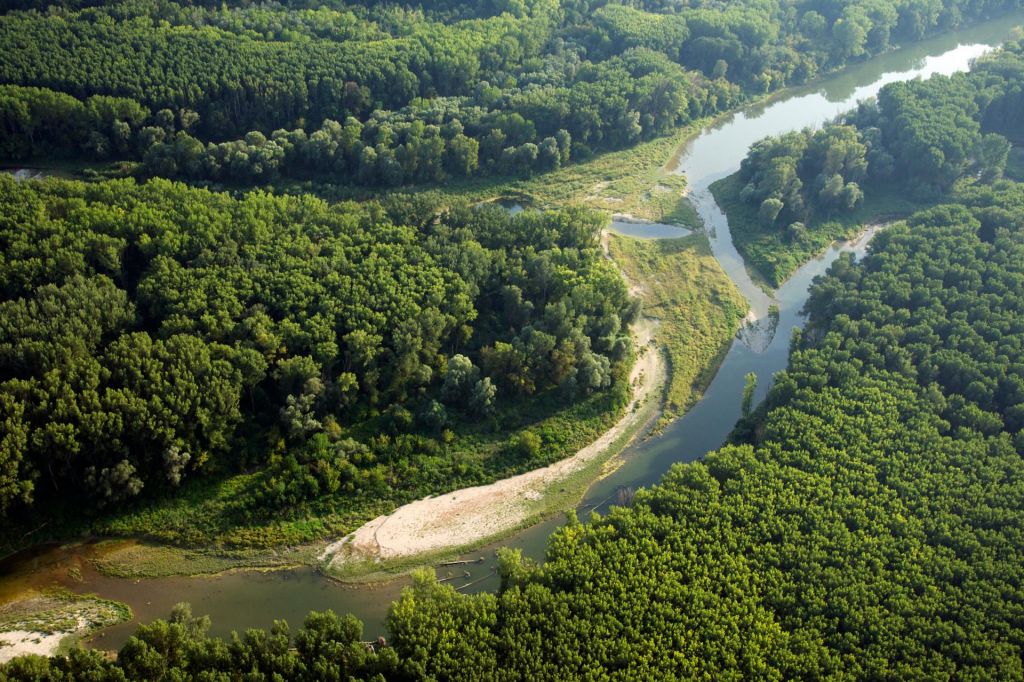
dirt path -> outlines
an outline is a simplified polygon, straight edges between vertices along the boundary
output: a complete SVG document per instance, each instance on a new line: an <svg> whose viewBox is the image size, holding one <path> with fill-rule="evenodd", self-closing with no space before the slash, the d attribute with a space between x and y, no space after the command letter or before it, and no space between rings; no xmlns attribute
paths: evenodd
<svg viewBox="0 0 1024 682"><path fill-rule="evenodd" d="M599 438L570 457L543 468L486 485L464 489L410 503L385 516L378 517L344 538L328 546L320 557L328 569L366 562L389 561L450 551L514 530L544 508L541 504L549 492L558 492L563 481L600 456L629 429L641 426L640 422L648 417L648 410L634 409L649 400L660 400L666 383L667 367L662 354L652 341L657 321L644 318L633 329L638 356L630 377L634 387L632 400L623 418Z"/></svg>

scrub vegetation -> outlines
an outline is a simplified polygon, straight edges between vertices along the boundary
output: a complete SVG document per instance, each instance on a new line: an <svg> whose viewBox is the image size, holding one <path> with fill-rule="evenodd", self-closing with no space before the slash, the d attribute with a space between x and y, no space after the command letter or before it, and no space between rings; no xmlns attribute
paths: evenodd
<svg viewBox="0 0 1024 682"><path fill-rule="evenodd" d="M658 320L655 336L659 346L666 349L671 369L664 409L659 424L663 426L686 411L701 395L731 344L746 312L747 303L712 254L705 235L699 233L679 239L655 240L634 239L613 234L608 235L609 253L644 302L644 314Z"/></svg>

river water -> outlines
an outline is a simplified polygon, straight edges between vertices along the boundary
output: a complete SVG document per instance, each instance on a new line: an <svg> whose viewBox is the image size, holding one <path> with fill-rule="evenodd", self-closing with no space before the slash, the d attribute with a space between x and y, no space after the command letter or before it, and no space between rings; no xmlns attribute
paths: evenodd
<svg viewBox="0 0 1024 682"><path fill-rule="evenodd" d="M591 510L604 511L620 489L655 484L673 463L692 461L721 446L740 415L740 399L746 373L758 375L757 400L764 396L775 373L785 368L791 331L802 323L800 314L813 278L825 272L842 251L863 255L872 233L851 244L837 245L797 271L773 296L765 293L751 280L732 242L727 221L708 191L709 184L737 170L750 144L763 137L820 124L853 107L857 101L874 95L885 83L966 70L972 60L1006 40L1014 26L1024 23L1024 13L1017 13L900 49L853 67L811 86L789 90L721 119L685 144L678 155L678 172L687 174L691 197L706 226L714 254L751 304L750 322L741 330L703 398L685 415L655 437L627 449L621 467L592 486L580 508L582 518ZM386 610L402 589L401 580L375 589L344 587L308 568L267 572L234 572L211 577L130 580L105 577L92 568L88 560L95 548L81 545L63 548L41 548L0 563L0 599L27 585L41 587L59 584L79 592L91 592L130 604L136 620L107 629L91 643L102 648L118 648L139 623L166 616L175 602L190 601L196 613L211 615L213 634L224 635L251 627L268 627L278 618L298 627L308 611L328 609L354 613L366 623L366 638L382 633ZM547 538L565 519L552 518L463 558L485 558L482 563L466 567L438 567L438 574L468 592L495 589L496 581L490 574L496 547L519 547L526 556L542 559ZM644 239L679 235L670 227L616 221L615 229ZM72 565L78 568L82 579L71 581L67 572Z"/></svg>

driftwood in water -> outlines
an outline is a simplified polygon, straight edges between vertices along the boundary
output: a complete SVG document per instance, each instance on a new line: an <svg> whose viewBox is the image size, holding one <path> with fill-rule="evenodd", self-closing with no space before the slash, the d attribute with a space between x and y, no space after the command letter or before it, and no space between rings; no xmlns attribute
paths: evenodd
<svg viewBox="0 0 1024 682"><path fill-rule="evenodd" d="M469 570L464 571L462 576L456 576L449 573L446 577L438 579L438 582L444 582L458 578L456 577L469 578L472 576Z"/></svg>
<svg viewBox="0 0 1024 682"><path fill-rule="evenodd" d="M616 489L611 495L598 502L580 507L581 511L589 508L595 510L601 507L615 499L615 506L627 507L631 505L636 492L633 487L620 485Z"/></svg>
<svg viewBox="0 0 1024 682"><path fill-rule="evenodd" d="M473 564L480 563L484 561L484 557L480 557L476 559L462 560L456 560L445 562L438 564L441 566L447 566L460 565Z"/></svg>
<svg viewBox="0 0 1024 682"><path fill-rule="evenodd" d="M490 572L479 578L456 588L456 590L462 590L473 585L478 583L496 574L496 569L492 568Z"/></svg>

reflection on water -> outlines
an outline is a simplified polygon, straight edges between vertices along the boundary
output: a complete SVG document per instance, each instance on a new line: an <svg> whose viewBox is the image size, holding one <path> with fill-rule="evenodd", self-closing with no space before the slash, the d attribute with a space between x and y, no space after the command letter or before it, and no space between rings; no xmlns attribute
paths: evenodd
<svg viewBox="0 0 1024 682"><path fill-rule="evenodd" d="M374 637L382 633L386 607L398 597L406 581L396 581L377 587L348 588L308 567L271 571L233 571L210 577L179 577L144 579L125 579L106 576L98 572L91 561L125 542L87 542L62 546L52 544L31 549L0 562L0 601L12 600L28 590L62 588L81 593L92 593L129 604L134 614L133 620L106 629L93 638L90 644L103 649L118 649L140 624L167 617L174 605L182 601L190 601L198 614L209 614L212 618L211 633L228 638L231 631L254 627L269 628L276 619L285 619L293 628L301 625L308 611L332 609L340 613L352 612L364 621L367 634Z"/></svg>
<svg viewBox="0 0 1024 682"><path fill-rule="evenodd" d="M858 66L813 87L786 93L770 102L724 119L688 144L678 169L688 175L692 198L707 227L715 255L752 304L751 324L744 326L700 402L657 437L630 447L616 471L592 486L578 512L582 520L593 511L605 512L610 504L626 501L632 489L656 483L673 463L692 461L721 446L739 416L745 374L752 372L759 377L755 400L764 397L776 372L785 369L791 330L803 323L800 314L812 278L823 273L843 250L862 256L873 232L852 244L837 245L803 267L771 297L752 283L731 240L728 223L706 189L713 181L736 170L749 145L760 138L828 120L891 80L966 69L971 58L1002 41L1024 14L1018 14L902 49ZM211 615L214 634L270 625L278 617L297 627L309 610L329 608L358 615L366 624L366 638L382 633L385 613L404 585L402 580L377 588L345 588L308 568L269 572L235 572L209 578L116 579L100 575L88 561L96 547L87 544L68 548L51 547L34 550L0 564L0 599L10 598L19 590L57 585L129 603L136 621L109 629L94 642L100 648L118 648L139 623L166 616L177 601L191 601L196 613ZM525 556L542 561L548 536L565 521L561 515L535 525L510 538L467 554L465 558L483 562L437 568L438 576L470 593L496 589L494 550L502 546L520 548ZM510 212L520 212L523 206L513 201L503 203Z"/></svg>
<svg viewBox="0 0 1024 682"><path fill-rule="evenodd" d="M128 581L106 578L91 570L82 586L110 598L133 603L134 620L108 629L91 643L102 648L119 648L141 623L166 617L175 603L185 600L191 602L196 613L212 615L211 634L229 638L232 631L251 627L270 628L275 620L286 620L293 629L297 629L310 611L331 609L339 613L353 613L364 621L366 636L373 637L384 632L383 623L387 608L379 608L397 599L406 582L397 581L375 588L349 588L326 578L315 569L304 567L277 571L235 571L211 577L186 577ZM140 603L140 595L146 600Z"/></svg>
<svg viewBox="0 0 1024 682"><path fill-rule="evenodd" d="M744 320L736 335L738 341L755 353L762 353L770 346L776 335L780 318L779 311L776 307L772 307L764 318L758 319L751 316Z"/></svg>
<svg viewBox="0 0 1024 682"><path fill-rule="evenodd" d="M525 208L522 204L516 201L507 199L502 199L492 202L503 208L511 215L515 215L522 212Z"/></svg>
<svg viewBox="0 0 1024 682"><path fill-rule="evenodd" d="M667 239L684 237L693 234L691 230L675 225L654 222L625 215L612 215L609 227L612 231L622 235L643 239ZM511 215L515 215L525 210L525 206L516 200L506 199L499 199L492 203L503 208Z"/></svg>
<svg viewBox="0 0 1024 682"><path fill-rule="evenodd" d="M12 168L10 169L4 169L3 172L9 173L13 176L15 180L20 182L25 180L40 179L46 177L45 172L39 169L27 168Z"/></svg>
<svg viewBox="0 0 1024 682"><path fill-rule="evenodd" d="M762 138L821 124L854 107L858 102L874 96L885 84L938 74L948 75L968 69L974 59L993 49L1009 37L1014 27L1024 21L1024 13L1018 12L999 19L924 41L850 68L823 82L792 90L719 120L695 138L687 142L679 155L678 173L686 174L691 200L704 222L715 255L749 302L756 320L765 320L774 301L751 278L732 241L725 215L716 204L708 189L712 183L736 171L751 145Z"/></svg>

